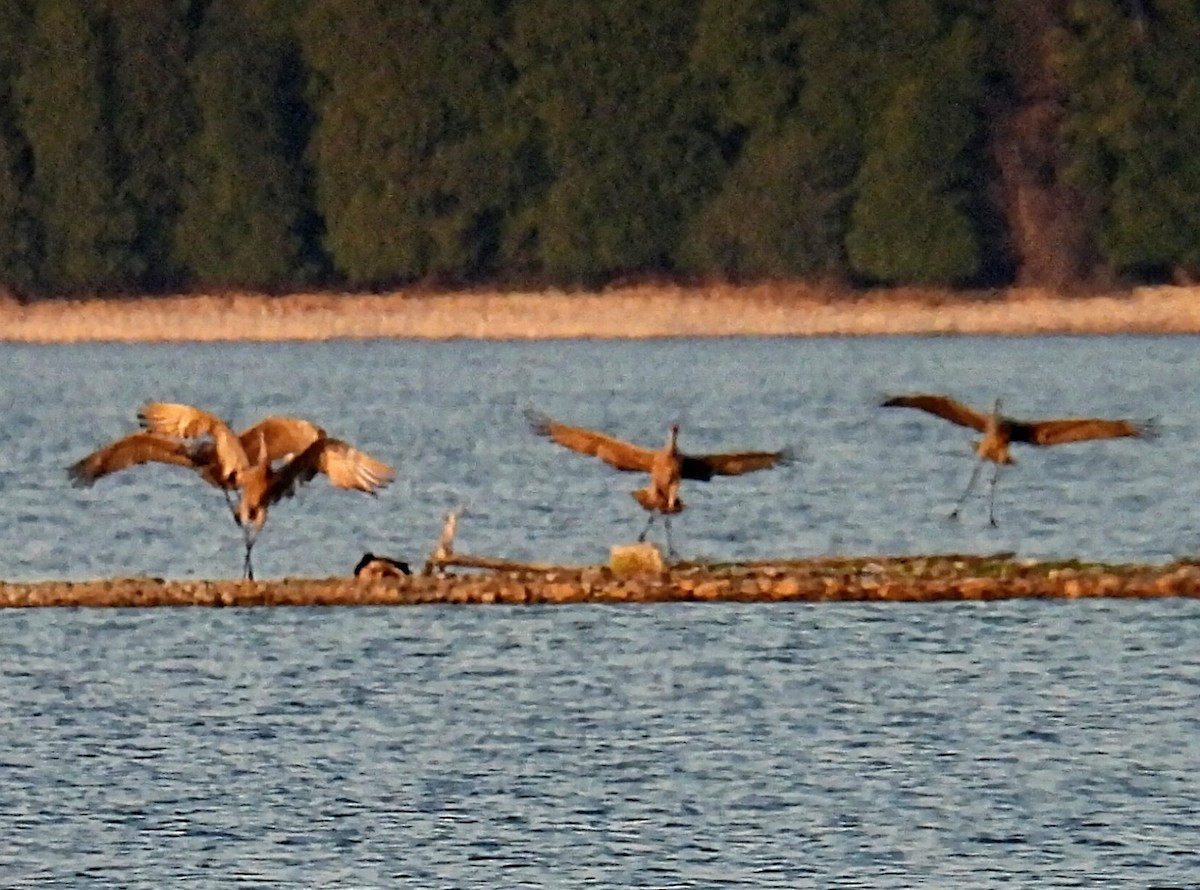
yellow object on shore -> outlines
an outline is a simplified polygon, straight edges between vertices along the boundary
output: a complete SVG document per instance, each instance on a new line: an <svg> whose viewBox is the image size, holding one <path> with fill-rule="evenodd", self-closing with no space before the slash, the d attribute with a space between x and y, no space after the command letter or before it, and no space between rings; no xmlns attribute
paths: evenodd
<svg viewBox="0 0 1200 890"><path fill-rule="evenodd" d="M641 542L631 545L615 545L611 548L609 567L614 574L620 576L651 572L656 573L664 571L665 565L661 551L652 543Z"/></svg>

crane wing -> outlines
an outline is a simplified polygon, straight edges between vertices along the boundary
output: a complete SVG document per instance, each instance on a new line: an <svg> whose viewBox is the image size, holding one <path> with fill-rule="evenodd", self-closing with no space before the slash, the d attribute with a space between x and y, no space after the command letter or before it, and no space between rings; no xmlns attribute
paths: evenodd
<svg viewBox="0 0 1200 890"><path fill-rule="evenodd" d="M149 431L186 438L197 438L216 435L216 430L221 427L228 428L224 421L210 413L189 405L176 403L164 403L148 401L138 410L138 417L143 427Z"/></svg>
<svg viewBox="0 0 1200 890"><path fill-rule="evenodd" d="M309 482L319 473L325 474L336 487L357 490L373 495L380 489L387 486L395 477L395 471L388 465L338 439L320 438L276 472L265 497L265 503L272 504L285 497L291 497L298 487Z"/></svg>
<svg viewBox="0 0 1200 890"><path fill-rule="evenodd" d="M196 464L190 452L188 445L177 438L149 432L138 432L115 441L85 457L68 468L67 472L73 486L79 488L90 487L98 478L141 464L155 462L195 468Z"/></svg>
<svg viewBox="0 0 1200 890"><path fill-rule="evenodd" d="M569 449L585 455L595 456L619 470L649 472L653 463L655 452L607 435L580 427L569 426L555 421L545 415L528 409L524 414L532 430L539 435L546 437Z"/></svg>
<svg viewBox="0 0 1200 890"><path fill-rule="evenodd" d="M1008 424L1011 441L1027 443L1040 446L1048 446L1088 440L1127 437L1150 437L1154 435L1154 424L1150 422L1140 423L1127 420L1113 420L1098 418L1067 418L1041 421L1013 421Z"/></svg>
<svg viewBox="0 0 1200 890"><path fill-rule="evenodd" d="M248 459L242 444L223 420L212 414L189 405L174 403L147 402L139 409L138 418L145 429L152 432L186 438L210 437L213 442L221 477L227 479L248 466Z"/></svg>
<svg viewBox="0 0 1200 890"><path fill-rule="evenodd" d="M918 409L942 418L956 424L984 431L987 421L987 416L947 396L935 394L910 394L890 397L881 403L881 407L906 407Z"/></svg>
<svg viewBox="0 0 1200 890"><path fill-rule="evenodd" d="M793 463L796 455L790 448L774 452L745 452L699 455L680 454L681 476L688 479L707 481L715 475L737 475Z"/></svg>
<svg viewBox="0 0 1200 890"><path fill-rule="evenodd" d="M272 462L301 454L314 442L326 436L323 429L304 419L284 416L270 416L238 434L238 438L250 463Z"/></svg>

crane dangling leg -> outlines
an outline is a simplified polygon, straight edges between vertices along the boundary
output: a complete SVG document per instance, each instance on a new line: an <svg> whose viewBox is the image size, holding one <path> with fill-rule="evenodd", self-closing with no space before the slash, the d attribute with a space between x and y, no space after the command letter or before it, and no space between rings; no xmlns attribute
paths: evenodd
<svg viewBox="0 0 1200 890"><path fill-rule="evenodd" d="M1000 465L996 464L990 483L989 490L989 522L992 527L998 527L994 514L994 504L996 487L1000 470Z"/></svg>
<svg viewBox="0 0 1200 890"><path fill-rule="evenodd" d="M678 562L678 555L674 547L671 539L670 522L669 516L664 515L663 520L666 536L667 552L667 556L670 561L674 562Z"/></svg>
<svg viewBox="0 0 1200 890"><path fill-rule="evenodd" d="M952 519L957 519L961 509L974 487L978 479L983 463L982 459L976 461L973 471L966 487L949 516Z"/></svg>
<svg viewBox="0 0 1200 890"><path fill-rule="evenodd" d="M644 542L647 535L657 515L655 512L651 511L648 522L647 523L637 538L637 542Z"/></svg>
<svg viewBox="0 0 1200 890"><path fill-rule="evenodd" d="M254 581L254 577L251 556L252 551L257 535L259 529L255 527L249 527L243 526L244 543L245 547L244 570L244 580Z"/></svg>
<svg viewBox="0 0 1200 890"><path fill-rule="evenodd" d="M221 489L227 505L230 510L235 522L240 525L240 520L237 509L237 505L233 499L229 489L224 487Z"/></svg>

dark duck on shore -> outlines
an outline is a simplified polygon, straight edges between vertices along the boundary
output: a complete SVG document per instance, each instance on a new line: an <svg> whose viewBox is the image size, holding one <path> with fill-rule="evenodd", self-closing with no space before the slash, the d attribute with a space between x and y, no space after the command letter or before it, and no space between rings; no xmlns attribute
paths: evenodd
<svg viewBox="0 0 1200 890"><path fill-rule="evenodd" d="M378 556L369 551L362 556L354 569L354 576L365 581L399 577L411 575L411 569L409 563L386 556Z"/></svg>

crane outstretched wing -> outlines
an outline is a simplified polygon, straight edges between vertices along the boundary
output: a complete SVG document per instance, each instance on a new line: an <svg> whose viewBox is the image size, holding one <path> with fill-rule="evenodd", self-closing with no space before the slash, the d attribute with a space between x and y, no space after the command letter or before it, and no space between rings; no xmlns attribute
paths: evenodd
<svg viewBox="0 0 1200 890"><path fill-rule="evenodd" d="M229 479L249 465L248 458L240 440L222 419L210 413L186 404L151 402L146 403L139 409L138 418L144 428L152 432L190 439L208 437L212 439L221 478Z"/></svg>
<svg viewBox="0 0 1200 890"><path fill-rule="evenodd" d="M708 481L715 475L737 475L789 464L796 460L793 449L785 449L773 452L745 452L699 455L680 455L681 465L681 476L688 479Z"/></svg>
<svg viewBox="0 0 1200 890"><path fill-rule="evenodd" d="M987 416L947 396L936 394L909 394L890 397L881 403L880 407L905 407L918 409L942 418L955 424L984 431L987 421Z"/></svg>
<svg viewBox="0 0 1200 890"><path fill-rule="evenodd" d="M314 442L326 437L325 430L302 418L283 416L270 416L241 432L238 437L250 463L272 462L300 454Z"/></svg>
<svg viewBox="0 0 1200 890"><path fill-rule="evenodd" d="M1012 421L1007 424L1011 441L1027 443L1040 446L1048 446L1088 440L1126 437L1147 438L1154 436L1157 428L1152 422L1135 422L1127 420L1114 420L1099 418L1066 418L1037 421Z"/></svg>
<svg viewBox="0 0 1200 890"><path fill-rule="evenodd" d="M532 410L526 410L525 416L532 430L539 435L546 437L567 448L582 454L597 457L619 470L649 472L653 464L655 452L614 437L584 428L566 425L553 420L547 416Z"/></svg>
<svg viewBox="0 0 1200 890"><path fill-rule="evenodd" d="M80 488L90 487L96 480L112 473L138 465L153 462L183 466L194 469L196 465L188 445L177 438L150 432L137 432L117 440L90 454L68 468L67 472L73 486Z"/></svg>
<svg viewBox="0 0 1200 890"><path fill-rule="evenodd" d="M272 504L286 497L291 497L300 486L309 482L319 473L325 474L336 487L357 490L373 495L395 479L395 469L338 439L321 438L311 444L302 452L282 467L275 475L264 498L265 503Z"/></svg>

